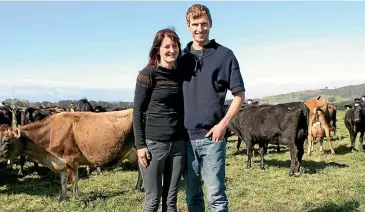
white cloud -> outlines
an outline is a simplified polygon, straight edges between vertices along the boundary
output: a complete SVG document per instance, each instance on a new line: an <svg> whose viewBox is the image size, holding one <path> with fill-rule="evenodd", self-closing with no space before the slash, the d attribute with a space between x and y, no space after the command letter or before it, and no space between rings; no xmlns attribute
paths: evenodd
<svg viewBox="0 0 365 212"><path fill-rule="evenodd" d="M270 41L256 45L246 46L238 45L232 48L239 61L246 88L246 98L254 98L301 90L323 88L327 86L331 88L354 84L365 83L365 62L363 58L365 54L365 37L326 37L324 38L310 38L291 40L279 43L270 43ZM2 71L13 74L4 75L0 81L0 85L14 85L39 86L50 89L49 93L60 94L71 94L76 91L70 88L91 89L109 89L134 88L137 74L146 64L142 62L132 61L96 61L92 63L84 64L46 65L42 64L36 67L15 67ZM14 95L20 93L25 94L27 90L14 92ZM228 91L228 98L232 97Z"/></svg>
<svg viewBox="0 0 365 212"><path fill-rule="evenodd" d="M106 63L80 64L72 64L60 66L44 66L40 65L39 67L19 67L4 71L14 74L8 76L0 81L0 85L13 83L34 86L42 86L46 88L50 87L67 88L67 87L80 88L108 89L123 88L130 88L135 86L135 82L138 71L142 69L144 64L139 64L135 61L117 62Z"/></svg>
<svg viewBox="0 0 365 212"><path fill-rule="evenodd" d="M340 38L330 37L325 38L310 38L298 40L293 40L285 42L272 44L263 44L255 46L240 46L232 49L235 53L240 63L241 69L248 95L258 97L255 93L260 93L260 97L266 95L270 95L281 90L274 86L270 89L270 84L280 85L284 87L289 86L293 90L299 90L323 88L332 82L338 86L350 85L341 83L341 82L352 83L365 82L365 61L363 58L365 54L365 38L361 37L344 37ZM268 92L255 91L255 89L266 89Z"/></svg>

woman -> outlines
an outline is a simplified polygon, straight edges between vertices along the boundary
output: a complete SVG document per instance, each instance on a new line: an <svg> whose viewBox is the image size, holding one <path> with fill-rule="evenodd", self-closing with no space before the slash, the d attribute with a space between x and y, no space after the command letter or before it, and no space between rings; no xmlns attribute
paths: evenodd
<svg viewBox="0 0 365 212"><path fill-rule="evenodd" d="M185 131L183 121L183 105L182 80L179 73L175 67L176 61L181 52L181 46L179 38L173 29L167 28L157 32L150 51L148 65L138 75L135 89L133 122L134 128L135 142L137 149L138 158L144 182L144 186L146 195L145 200L144 211L157 211L162 196L162 211L177 211L176 203L177 199L178 187L184 167L184 163L186 151L185 142Z"/></svg>

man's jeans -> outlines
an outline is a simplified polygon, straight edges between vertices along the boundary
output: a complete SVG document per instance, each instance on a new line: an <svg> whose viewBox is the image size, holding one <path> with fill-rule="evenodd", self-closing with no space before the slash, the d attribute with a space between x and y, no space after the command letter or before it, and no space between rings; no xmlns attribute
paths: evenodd
<svg viewBox="0 0 365 212"><path fill-rule="evenodd" d="M211 212L217 212L228 211L228 200L225 192L226 188L225 183L225 169L226 147L226 140L224 139L222 143L215 142L208 138L203 139L193 140L187 143L187 164L184 176L186 196L186 199L189 211L194 212L205 212L204 197L201 178L202 178L207 190L207 199L209 202Z"/></svg>
<svg viewBox="0 0 365 212"><path fill-rule="evenodd" d="M147 148L152 156L149 165L146 169L141 166L140 167L144 183L145 193L145 203L143 211L145 212L154 211L154 212L158 210L160 201L162 196L162 211L177 212L177 203L178 189L182 173L183 173L185 165L186 149L186 145L187 141L163 142L154 141L146 139Z"/></svg>

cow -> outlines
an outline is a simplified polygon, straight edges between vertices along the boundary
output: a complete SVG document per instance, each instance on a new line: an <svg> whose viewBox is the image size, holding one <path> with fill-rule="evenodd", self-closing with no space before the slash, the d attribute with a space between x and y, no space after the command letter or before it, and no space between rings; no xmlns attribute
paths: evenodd
<svg viewBox="0 0 365 212"><path fill-rule="evenodd" d="M90 165L106 167L111 167L127 157L136 164L137 158L134 142L133 127L133 108L121 111L100 113L82 112L65 112L56 114L38 122L33 123L22 126L16 129L10 128L0 128L0 159L10 159L22 155L29 156L50 169L54 172L60 174L62 192L59 198L59 201L65 200L67 196L67 182L69 177L71 182L73 197L78 197L78 170L80 165Z"/></svg>
<svg viewBox="0 0 365 212"><path fill-rule="evenodd" d="M315 151L314 150L314 141L318 142L319 140L320 146L320 152L324 151L323 150L323 144L324 134L324 129L322 126L321 119L323 123L324 118L325 120L324 114L322 110L318 108L316 111L315 117L313 121L311 122L313 123L311 127L311 145L310 143L311 148L311 152Z"/></svg>
<svg viewBox="0 0 365 212"><path fill-rule="evenodd" d="M99 105L97 107L96 105L94 109L95 111L96 112L107 112L106 108L103 107Z"/></svg>
<svg viewBox="0 0 365 212"><path fill-rule="evenodd" d="M4 104L4 101L0 106L0 124L4 124L11 127L12 125L13 117L12 108ZM11 170L12 168L12 162L13 161L9 160L7 162L6 170Z"/></svg>
<svg viewBox="0 0 365 212"><path fill-rule="evenodd" d="M333 131L334 135L336 135L336 131L337 127L336 123L337 119L337 114L336 116L337 111L336 106L331 104L332 105L328 105L329 113L330 121L331 131Z"/></svg>
<svg viewBox="0 0 365 212"><path fill-rule="evenodd" d="M14 107L13 112L16 122L16 127L21 126L21 122L22 108L15 108Z"/></svg>
<svg viewBox="0 0 365 212"><path fill-rule="evenodd" d="M237 142L236 147L237 151L239 151L241 143L242 143L242 139L241 138L237 136ZM226 131L225 137L229 137L235 135L235 133L231 131L228 128ZM248 104L247 102L247 104L243 103L241 106L241 108L253 105L258 105L258 103L256 104L257 103L252 103ZM280 153L280 146L279 142L275 145L277 145L277 152ZM227 112L229 105L225 105L225 112ZM267 146L266 147L267 149ZM266 154L266 151L265 152Z"/></svg>
<svg viewBox="0 0 365 212"><path fill-rule="evenodd" d="M355 143L357 135L360 132L359 140L360 144L360 151L363 151L363 138L365 130L365 110L359 102L355 98L355 102L353 106L349 105L346 105L347 110L345 114L344 121L344 123L349 133L350 137L351 144L350 151L356 150L355 147Z"/></svg>
<svg viewBox="0 0 365 212"><path fill-rule="evenodd" d="M24 121L21 126L28 124L33 122L40 121L51 116L52 115L65 111L65 109L57 106L47 107L44 108L39 106L36 109L29 107L26 109L27 113L23 114L28 116L23 117ZM25 176L24 175L24 167L26 159L25 156L20 156L19 162L20 164L20 168L18 174L21 177ZM39 166L37 162L33 161L34 167L33 169L38 173L39 173Z"/></svg>
<svg viewBox="0 0 365 212"><path fill-rule="evenodd" d="M307 154L311 156L311 148L312 150L311 144L313 144L312 139L312 135L311 131L314 119L315 119L318 109L320 109L324 114L324 119L320 119L321 125L324 128L327 139L327 141L329 144L331 150L331 154L335 154L335 152L332 146L331 140L330 129L330 120L330 115L328 107L328 103L325 99L320 96L316 97L318 98L313 98L308 100L303 103L308 107L309 111L308 131L308 139L307 137L308 143L308 150ZM323 149L322 146L321 149Z"/></svg>
<svg viewBox="0 0 365 212"><path fill-rule="evenodd" d="M276 144L279 143L285 145L287 145L290 151L291 164L289 172L289 176L294 175L294 172L298 172L300 168L302 157L304 153L304 142L307 135L308 124L307 126L308 108L301 102L291 102L293 103L288 103L273 105L254 105L246 107L241 107L237 115L233 118L228 127L228 129L232 131L246 143L248 159L247 162L247 168L251 167L252 148L255 144L259 144L259 152L261 160L259 168L264 169L264 154L267 150L267 144L271 141Z"/></svg>
<svg viewBox="0 0 365 212"><path fill-rule="evenodd" d="M33 114L36 109L32 107L30 107L26 108L22 113L21 118L21 126L25 125L29 123L35 122L35 120Z"/></svg>
<svg viewBox="0 0 365 212"><path fill-rule="evenodd" d="M77 104L75 112L76 111L88 111L95 112L95 111L93 107L90 103L86 98L82 98L84 99L80 99Z"/></svg>

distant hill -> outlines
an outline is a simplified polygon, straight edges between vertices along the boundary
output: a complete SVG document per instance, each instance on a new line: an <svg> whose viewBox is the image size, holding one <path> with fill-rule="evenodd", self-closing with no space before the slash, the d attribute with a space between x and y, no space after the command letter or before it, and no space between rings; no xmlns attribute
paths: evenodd
<svg viewBox="0 0 365 212"><path fill-rule="evenodd" d="M365 95L365 83L363 84L346 86L334 89L329 89L307 90L277 95L264 97L260 99L260 104L273 104L290 102L297 101L304 101L311 98L316 97L320 95L326 99L331 103L337 104L341 104L345 102L351 102L355 98L359 98L363 95Z"/></svg>

